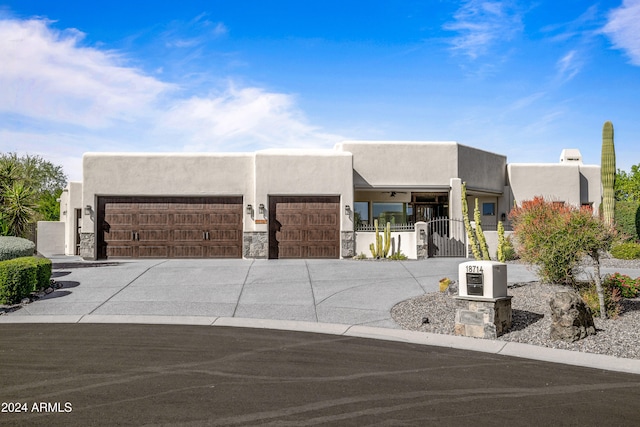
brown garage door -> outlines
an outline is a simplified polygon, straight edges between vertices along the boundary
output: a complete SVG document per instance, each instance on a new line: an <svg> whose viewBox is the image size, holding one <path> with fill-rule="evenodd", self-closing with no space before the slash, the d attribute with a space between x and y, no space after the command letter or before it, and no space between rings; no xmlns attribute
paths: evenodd
<svg viewBox="0 0 640 427"><path fill-rule="evenodd" d="M98 241L100 258L116 257L123 258L242 258L242 197L100 197L98 203L98 219L102 229Z"/></svg>
<svg viewBox="0 0 640 427"><path fill-rule="evenodd" d="M299 196L293 197L273 197L269 198L269 258L339 258L340 238L340 220L339 197L328 196L306 197Z"/></svg>

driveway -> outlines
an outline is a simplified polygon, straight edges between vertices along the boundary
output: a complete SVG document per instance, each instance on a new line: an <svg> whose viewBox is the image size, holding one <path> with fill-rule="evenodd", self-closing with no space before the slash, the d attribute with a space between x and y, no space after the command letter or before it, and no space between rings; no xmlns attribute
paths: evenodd
<svg viewBox="0 0 640 427"><path fill-rule="evenodd" d="M458 264L466 259L436 259L424 261L386 262L336 260L146 260L119 262L88 262L73 258L54 258L54 279L63 286L49 295L14 312L9 316L56 315L92 315L203 316L287 320L397 328L390 316L390 310L397 302L429 292L437 291L439 280L444 277L457 278Z"/></svg>

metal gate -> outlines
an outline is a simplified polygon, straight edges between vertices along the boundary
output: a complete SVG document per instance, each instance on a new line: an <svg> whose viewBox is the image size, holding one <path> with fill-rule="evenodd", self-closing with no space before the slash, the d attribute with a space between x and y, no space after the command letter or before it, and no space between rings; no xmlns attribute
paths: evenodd
<svg viewBox="0 0 640 427"><path fill-rule="evenodd" d="M466 233L463 220L459 219L440 218L436 218L427 222L428 257L466 257L467 253L466 249L467 245Z"/></svg>

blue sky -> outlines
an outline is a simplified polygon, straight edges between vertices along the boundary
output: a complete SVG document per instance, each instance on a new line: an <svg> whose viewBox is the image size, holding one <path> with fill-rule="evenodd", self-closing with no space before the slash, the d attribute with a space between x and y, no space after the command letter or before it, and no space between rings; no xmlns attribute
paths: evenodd
<svg viewBox="0 0 640 427"><path fill-rule="evenodd" d="M71 180L81 180L81 155L88 151L252 151L265 148L297 147L329 148L343 140L450 140L506 155L509 162L557 162L562 148L580 148L586 164L600 164L601 128L606 119L614 123L617 166L627 171L640 157L640 0L594 1L376 1L167 1L142 2L113 0L108 2L0 0L0 150L38 154L63 167Z"/></svg>

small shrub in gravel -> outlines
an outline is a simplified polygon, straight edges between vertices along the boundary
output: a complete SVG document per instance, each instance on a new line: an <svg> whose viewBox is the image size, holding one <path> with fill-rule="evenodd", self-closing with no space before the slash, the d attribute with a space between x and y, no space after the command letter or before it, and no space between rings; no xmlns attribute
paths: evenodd
<svg viewBox="0 0 640 427"><path fill-rule="evenodd" d="M605 307L608 317L614 319L618 317L622 311L622 298L619 288L603 285L605 303ZM595 285L592 282L587 284L579 284L578 287L580 295L591 310L594 316L599 317L600 315L600 309L599 300Z"/></svg>
<svg viewBox="0 0 640 427"><path fill-rule="evenodd" d="M626 275L618 273L613 273L615 274L606 276L603 283L606 288L617 288L620 292L622 297L627 298L635 298L640 292L640 278L634 279Z"/></svg>
<svg viewBox="0 0 640 427"><path fill-rule="evenodd" d="M29 240L22 238L11 236L0 236L0 261L8 260L21 257L32 256L35 251L35 244Z"/></svg>

